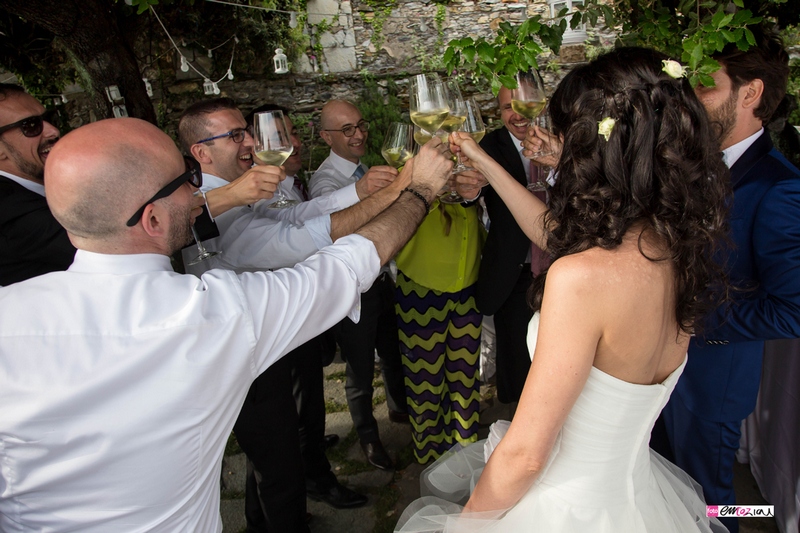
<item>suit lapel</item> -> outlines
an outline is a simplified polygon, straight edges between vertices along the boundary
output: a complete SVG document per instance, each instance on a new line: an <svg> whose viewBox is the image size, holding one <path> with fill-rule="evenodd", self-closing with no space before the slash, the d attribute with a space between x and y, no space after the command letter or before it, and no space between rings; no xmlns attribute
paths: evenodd
<svg viewBox="0 0 800 533"><path fill-rule="evenodd" d="M770 136L766 128L761 136L748 148L730 169L731 177L731 186L735 189L740 186L743 179L756 164L772 150L773 146Z"/></svg>

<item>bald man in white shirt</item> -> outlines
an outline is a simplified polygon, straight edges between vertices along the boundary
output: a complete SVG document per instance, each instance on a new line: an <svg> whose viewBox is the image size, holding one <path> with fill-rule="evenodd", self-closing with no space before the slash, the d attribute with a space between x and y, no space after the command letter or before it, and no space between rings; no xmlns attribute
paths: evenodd
<svg viewBox="0 0 800 533"><path fill-rule="evenodd" d="M409 164L404 177L412 182L395 203L352 236L345 237L292 269L240 274L216 269L199 277L172 272L168 256L189 239L191 223L199 211L191 184L200 185L198 169L188 168L169 138L151 124L135 119L110 119L87 125L65 136L51 152L46 173L49 206L79 252L68 271L52 273L0 289L0 403L15 408L0 410L0 487L0 531L188 531L221 532L219 509L219 465L227 439L250 382L283 355L348 314L357 318L359 292L367 289L385 263L415 231L452 166L436 142L420 153L418 169Z"/></svg>

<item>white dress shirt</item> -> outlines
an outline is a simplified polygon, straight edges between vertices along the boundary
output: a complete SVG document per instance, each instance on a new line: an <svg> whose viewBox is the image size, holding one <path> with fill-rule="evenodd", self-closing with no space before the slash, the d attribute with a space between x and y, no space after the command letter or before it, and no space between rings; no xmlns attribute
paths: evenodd
<svg viewBox="0 0 800 533"><path fill-rule="evenodd" d="M214 218L221 236L204 241L206 248L213 251L222 251L222 253L191 267L188 263L198 254L195 246L186 247L182 251L186 272L199 275L213 267L239 271L257 271L291 266L305 259L322 248L332 243L330 236L330 213L352 205L352 198L357 196L354 187L329 198L304 203L285 209L268 209L260 202L253 206L241 206L229 210ZM202 190L206 191L229 184L224 179L204 172Z"/></svg>
<svg viewBox="0 0 800 533"><path fill-rule="evenodd" d="M360 166L366 171L368 168L360 162L356 164L341 157L331 151L328 157L322 163L314 173L309 182L309 194L311 198L315 198L328 195L347 186L354 184L357 180L354 175L356 168Z"/></svg>
<svg viewBox="0 0 800 533"><path fill-rule="evenodd" d="M239 274L218 269L198 277L173 273L168 257L156 254L104 255L79 250L69 271L44 275L0 289L0 532L9 533L37 531L97 533L119 532L220 533L220 465L225 445L252 381L278 358L337 323L347 315L357 319L359 292L367 290L379 272L380 262L373 244L359 235L346 236L299 266L278 271Z"/></svg>
<svg viewBox="0 0 800 533"><path fill-rule="evenodd" d="M764 128L760 128L758 131L745 139L723 150L723 160L727 167L731 168L736 162L764 132Z"/></svg>
<svg viewBox="0 0 800 533"><path fill-rule="evenodd" d="M0 171L0 175L9 179L15 182L25 188L42 196L45 196L45 190L44 185L27 179L22 178L4 171Z"/></svg>

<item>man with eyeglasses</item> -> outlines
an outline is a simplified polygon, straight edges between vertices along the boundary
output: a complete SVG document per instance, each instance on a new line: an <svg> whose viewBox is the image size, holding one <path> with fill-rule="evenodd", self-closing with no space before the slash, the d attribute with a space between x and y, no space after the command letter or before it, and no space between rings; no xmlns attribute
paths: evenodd
<svg viewBox="0 0 800 533"><path fill-rule="evenodd" d="M44 166L50 150L59 138L59 130L49 122L44 107L20 87L12 84L0 84L0 285L7 285L49 272L65 269L72 263L75 251L64 230L52 215L46 203L44 183Z"/></svg>
<svg viewBox="0 0 800 533"><path fill-rule="evenodd" d="M192 184L202 183L195 167L186 163L168 136L149 123L131 118L102 120L70 132L52 150L46 171L49 207L78 249L71 267L0 289L0 406L0 434L3 467L0 471L0 531L82 531L221 532L219 466L229 433L247 392L248 384L288 352L349 314L357 319L360 292L368 288L384 264L415 231L452 167L441 144L429 143L398 179L408 186L390 207L357 231L291 269L238 274L216 269L199 277L173 273L168 256L190 239L190 228L199 211ZM135 213L139 216L134 225L127 224Z"/></svg>
<svg viewBox="0 0 800 533"><path fill-rule="evenodd" d="M375 354L376 350L380 359L390 421L408 423L404 379L398 339L395 310L394 283L388 267L384 267L381 275L370 290L362 295L362 306L365 311L360 322L356 323L346 318L335 327L334 331L341 355L346 363L346 396L350 413L363 451L369 463L378 469L391 470L394 464L382 444L372 406ZM333 100L326 103L322 110L320 120L322 138L331 148L330 154L313 175L310 182L311 198L322 198L354 183L377 189L387 186L397 175L397 170L387 166L379 166L368 169L359 159L365 154L369 126L356 106L343 100Z"/></svg>
<svg viewBox="0 0 800 533"><path fill-rule="evenodd" d="M223 253L186 270L197 275L210 268L223 268L239 272L292 267L342 236L352 233L397 198L402 188L400 182L369 195L369 202L359 202L364 192L354 183L329 195L283 209L269 209L265 202L231 209L215 218L221 236L207 242L206 247ZM234 429L238 442L252 464L247 477L246 516L249 531L306 532L306 486L299 442L297 416L291 390L291 362L287 358L260 376L252 386ZM246 130L247 124L241 112L231 99L220 98L196 103L186 109L179 122L179 137L184 150L192 154L200 164L203 172L203 191L209 192L277 167L257 165L252 168L254 141ZM309 494L338 507L354 507L365 504L366 498L339 484L328 469L324 487L310 487ZM190 247L183 252L185 258L197 253Z"/></svg>

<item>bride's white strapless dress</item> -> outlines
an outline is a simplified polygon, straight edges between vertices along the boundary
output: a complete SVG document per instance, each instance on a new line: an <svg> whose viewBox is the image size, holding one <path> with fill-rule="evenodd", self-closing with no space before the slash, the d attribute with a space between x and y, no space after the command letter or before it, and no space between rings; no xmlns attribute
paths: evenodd
<svg viewBox="0 0 800 533"><path fill-rule="evenodd" d="M684 472L648 448L650 433L657 417L666 403L685 365L685 361L661 384L645 385L628 383L592 367L587 381L559 434L547 464L532 486L516 505L507 510L465 515L460 512L492 451L508 427L508 422L500 421L492 426L489 438L444 456L428 468L421 477L423 496L404 511L395 531L405 533L458 532L627 533L660 533L727 532L718 520L707 518L701 487ZM535 315L529 327L528 343L531 354L535 346L539 315Z"/></svg>

